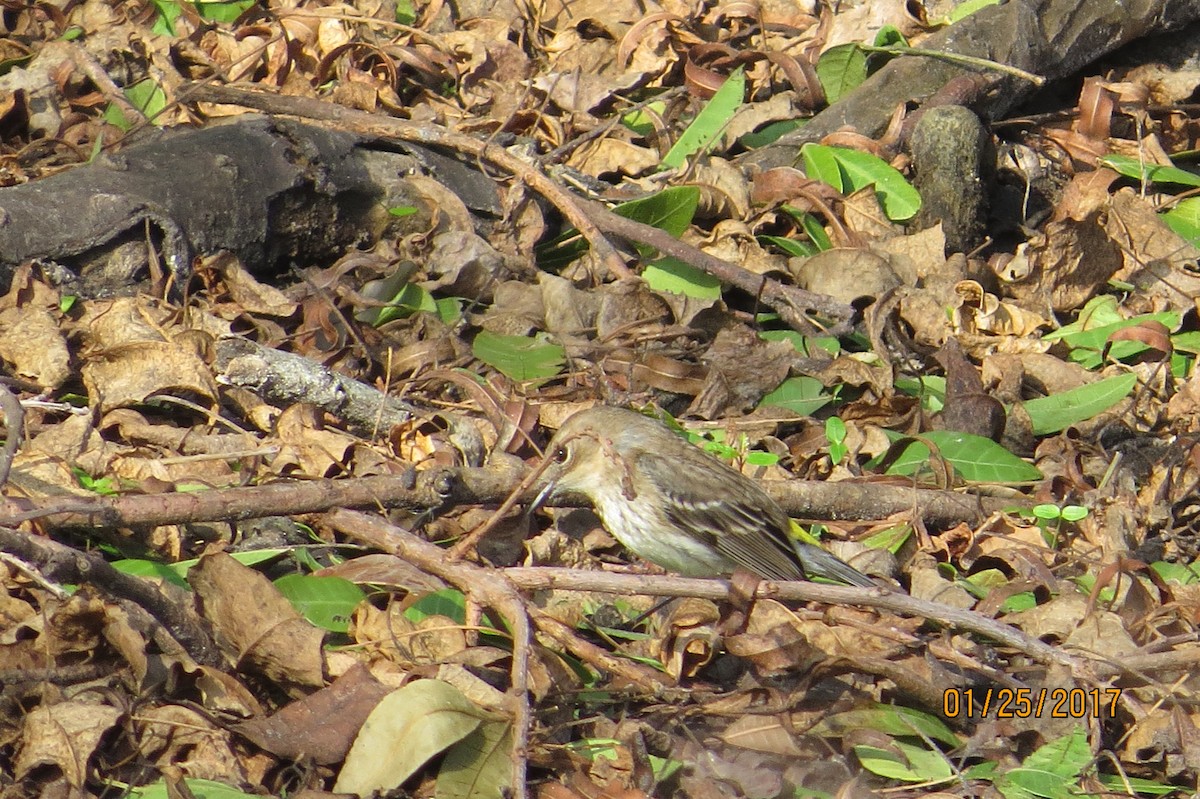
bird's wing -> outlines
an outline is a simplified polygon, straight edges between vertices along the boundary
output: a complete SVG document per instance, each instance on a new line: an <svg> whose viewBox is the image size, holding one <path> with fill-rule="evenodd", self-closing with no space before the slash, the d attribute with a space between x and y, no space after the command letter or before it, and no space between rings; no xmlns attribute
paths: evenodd
<svg viewBox="0 0 1200 799"><path fill-rule="evenodd" d="M681 458L670 458L651 452L642 452L636 457L639 471L668 499L664 512L668 519L681 529L713 546L731 562L768 579L786 580L803 579L806 575L786 533L790 525L784 513L752 481L697 450Z"/></svg>

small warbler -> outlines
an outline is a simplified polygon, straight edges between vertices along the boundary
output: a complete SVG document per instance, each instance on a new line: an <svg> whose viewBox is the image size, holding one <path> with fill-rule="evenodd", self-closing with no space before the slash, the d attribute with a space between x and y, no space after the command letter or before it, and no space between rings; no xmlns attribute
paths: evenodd
<svg viewBox="0 0 1200 799"><path fill-rule="evenodd" d="M607 530L630 551L668 570L689 577L727 576L739 567L766 579L789 580L819 578L866 587L877 587L871 579L817 546L792 539L789 517L754 481L687 443L663 425L634 411L611 407L595 407L572 415L554 436L547 450L548 463L534 506L569 493L581 494L591 502Z"/></svg>

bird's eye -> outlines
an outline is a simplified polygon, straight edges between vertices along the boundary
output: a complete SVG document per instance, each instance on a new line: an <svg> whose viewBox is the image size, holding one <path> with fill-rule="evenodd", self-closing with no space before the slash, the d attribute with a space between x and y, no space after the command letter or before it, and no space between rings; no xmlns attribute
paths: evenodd
<svg viewBox="0 0 1200 799"><path fill-rule="evenodd" d="M570 455L566 447L559 447L553 452L552 457L555 463L560 464L565 464L569 459Z"/></svg>

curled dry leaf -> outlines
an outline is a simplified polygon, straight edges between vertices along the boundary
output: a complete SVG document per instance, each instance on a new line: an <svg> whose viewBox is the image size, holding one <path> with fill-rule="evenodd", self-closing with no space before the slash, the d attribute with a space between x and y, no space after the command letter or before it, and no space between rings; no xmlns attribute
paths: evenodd
<svg viewBox="0 0 1200 799"><path fill-rule="evenodd" d="M720 647L721 637L716 627L721 617L715 604L709 601L685 597L674 604L657 642L658 658L668 674L678 681L695 677L697 672L710 662Z"/></svg>
<svg viewBox="0 0 1200 799"><path fill-rule="evenodd" d="M189 572L188 579L196 593L204 616L213 626L218 643L227 658L299 693L324 686L324 669L321 649L324 633L306 621L263 574L241 565L228 554L205 555Z"/></svg>
<svg viewBox="0 0 1200 799"><path fill-rule="evenodd" d="M13 276L8 292L0 300L0 358L9 364L17 375L31 379L44 389L58 389L70 374L70 356L61 329L60 298L57 290L35 278L29 265L18 269Z"/></svg>
<svg viewBox="0 0 1200 799"><path fill-rule="evenodd" d="M88 762L103 737L120 719L123 714L114 707L78 700L72 700L36 707L24 717L20 739L19 753L14 764L14 777L19 780L25 779L35 768L46 766L57 768L72 789L80 790L89 776Z"/></svg>
<svg viewBox="0 0 1200 799"><path fill-rule="evenodd" d="M1006 336L1027 336L1048 323L1046 319L1019 306L1002 300L984 290L981 284L973 280L965 280L956 285L957 302L952 303L950 317L954 331L969 333L984 333Z"/></svg>

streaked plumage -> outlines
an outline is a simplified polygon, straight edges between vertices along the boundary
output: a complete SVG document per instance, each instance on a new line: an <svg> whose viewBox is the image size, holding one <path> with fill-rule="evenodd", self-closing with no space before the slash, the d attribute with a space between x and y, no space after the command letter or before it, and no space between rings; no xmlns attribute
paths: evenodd
<svg viewBox="0 0 1200 799"><path fill-rule="evenodd" d="M630 410L598 406L572 415L553 438L547 451L552 461L544 476L538 502L561 493L576 492L589 498L607 529L630 551L681 575L701 577L728 575L739 567L768 579L783 580L807 579L815 576L871 588L877 584L823 549L791 539L789 519L781 508L753 481L687 443L658 422Z"/></svg>

